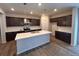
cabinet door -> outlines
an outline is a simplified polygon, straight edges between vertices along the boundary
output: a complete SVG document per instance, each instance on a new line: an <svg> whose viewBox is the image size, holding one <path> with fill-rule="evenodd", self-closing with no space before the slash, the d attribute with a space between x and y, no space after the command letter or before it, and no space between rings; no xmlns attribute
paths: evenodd
<svg viewBox="0 0 79 59"><path fill-rule="evenodd" d="M59 16L57 25L60 26L65 26L65 17L60 17Z"/></svg>
<svg viewBox="0 0 79 59"><path fill-rule="evenodd" d="M24 22L23 18L11 17L6 17L6 25L9 26L23 26Z"/></svg>
<svg viewBox="0 0 79 59"><path fill-rule="evenodd" d="M56 38L65 42L69 44L71 43L71 35L72 34L63 32L55 31L55 36Z"/></svg>
<svg viewBox="0 0 79 59"><path fill-rule="evenodd" d="M51 24L53 22L57 22L58 20L58 18L51 18L50 20Z"/></svg>
<svg viewBox="0 0 79 59"><path fill-rule="evenodd" d="M14 40L15 40L16 32L7 32L6 34L6 38L7 42Z"/></svg>
<svg viewBox="0 0 79 59"><path fill-rule="evenodd" d="M64 41L70 44L71 42L71 34L69 33L65 33L65 37Z"/></svg>
<svg viewBox="0 0 79 59"><path fill-rule="evenodd" d="M60 26L71 26L72 24L72 16L70 15L67 16L59 17L57 25Z"/></svg>
<svg viewBox="0 0 79 59"><path fill-rule="evenodd" d="M66 16L66 26L71 26L72 24L72 16L70 15L71 16Z"/></svg>
<svg viewBox="0 0 79 59"><path fill-rule="evenodd" d="M40 26L40 19L30 19L31 25L32 26Z"/></svg>

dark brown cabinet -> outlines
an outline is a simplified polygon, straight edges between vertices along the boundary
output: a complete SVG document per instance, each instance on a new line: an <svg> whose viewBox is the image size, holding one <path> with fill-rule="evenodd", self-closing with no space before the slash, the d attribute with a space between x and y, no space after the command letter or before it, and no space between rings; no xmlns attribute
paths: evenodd
<svg viewBox="0 0 79 59"><path fill-rule="evenodd" d="M59 18L57 25L60 26L71 26L72 22L72 16L70 15L68 16L66 16Z"/></svg>
<svg viewBox="0 0 79 59"><path fill-rule="evenodd" d="M50 22L57 22L57 26L69 26L69 28L72 24L72 15L67 15L69 16L64 16L56 18L50 19Z"/></svg>
<svg viewBox="0 0 79 59"><path fill-rule="evenodd" d="M66 26L71 26L72 24L72 16L70 15L71 16L66 16Z"/></svg>
<svg viewBox="0 0 79 59"><path fill-rule="evenodd" d="M66 24L65 19L66 21L65 17L62 17L58 18L58 20L57 25L60 26L66 26Z"/></svg>
<svg viewBox="0 0 79 59"><path fill-rule="evenodd" d="M63 32L59 31L55 31L55 36L56 38L65 42L69 44L71 43L71 33Z"/></svg>
<svg viewBox="0 0 79 59"><path fill-rule="evenodd" d="M14 40L15 40L16 32L6 32L6 38L7 42Z"/></svg>
<svg viewBox="0 0 79 59"><path fill-rule="evenodd" d="M29 19L31 23L31 26L40 26L40 19Z"/></svg>
<svg viewBox="0 0 79 59"><path fill-rule="evenodd" d="M24 23L23 18L13 17L6 17L6 24L8 27L15 26L23 26Z"/></svg>
<svg viewBox="0 0 79 59"><path fill-rule="evenodd" d="M7 27L16 26L24 26L24 18L15 17L11 17L7 16L6 19L6 23ZM29 20L31 24L31 26L40 26L40 19L33 19L27 18L27 20Z"/></svg>
<svg viewBox="0 0 79 59"><path fill-rule="evenodd" d="M51 24L53 22L57 22L58 20L58 18L51 18L50 20Z"/></svg>

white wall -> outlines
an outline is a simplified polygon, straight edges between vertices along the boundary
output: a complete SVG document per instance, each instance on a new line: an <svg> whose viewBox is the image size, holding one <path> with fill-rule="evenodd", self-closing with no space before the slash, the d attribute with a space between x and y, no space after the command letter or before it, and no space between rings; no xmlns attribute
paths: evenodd
<svg viewBox="0 0 79 59"><path fill-rule="evenodd" d="M6 29L6 21L5 14L1 8L0 11L0 24L1 36L1 43L6 43L6 37L5 33Z"/></svg>
<svg viewBox="0 0 79 59"><path fill-rule="evenodd" d="M53 22L52 24L51 22L52 31L52 35L55 36L55 32L57 29L57 22Z"/></svg>
<svg viewBox="0 0 79 59"><path fill-rule="evenodd" d="M49 30L49 16L44 14L42 14L40 22L42 23L40 24L42 29L45 30Z"/></svg>
<svg viewBox="0 0 79 59"><path fill-rule="evenodd" d="M58 26L57 30L60 31L69 33L73 33L71 31L71 27L68 27Z"/></svg>
<svg viewBox="0 0 79 59"><path fill-rule="evenodd" d="M72 29L71 42L71 46L77 46L78 41L79 37L79 32L78 34L79 28L79 8L75 7L74 9L73 7L72 14Z"/></svg>
<svg viewBox="0 0 79 59"><path fill-rule="evenodd" d="M1 19L0 22L0 44L2 42L1 39Z"/></svg>

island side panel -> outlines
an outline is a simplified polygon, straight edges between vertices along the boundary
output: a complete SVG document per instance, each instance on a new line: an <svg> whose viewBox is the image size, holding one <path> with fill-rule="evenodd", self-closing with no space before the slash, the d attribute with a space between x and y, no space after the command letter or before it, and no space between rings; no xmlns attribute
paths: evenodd
<svg viewBox="0 0 79 59"><path fill-rule="evenodd" d="M17 54L19 54L29 50L42 45L47 43L50 42L50 34L44 34L46 35L41 35L37 36L24 39L22 39L16 40L17 44Z"/></svg>

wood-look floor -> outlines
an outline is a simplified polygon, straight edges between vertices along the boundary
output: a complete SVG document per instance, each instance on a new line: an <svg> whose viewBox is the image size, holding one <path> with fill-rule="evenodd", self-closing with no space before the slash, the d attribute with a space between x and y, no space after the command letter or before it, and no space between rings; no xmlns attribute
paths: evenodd
<svg viewBox="0 0 79 59"><path fill-rule="evenodd" d="M73 47L66 43L62 41L58 40L54 37L53 36L51 42L45 45L39 47L28 52L23 52L25 53L20 54L20 56L79 56L79 49L77 45L77 47Z"/></svg>
<svg viewBox="0 0 79 59"><path fill-rule="evenodd" d="M11 41L9 42L4 44L0 44L0 56L15 56L16 54L16 41Z"/></svg>
<svg viewBox="0 0 79 59"><path fill-rule="evenodd" d="M61 41L56 39L53 37L52 38L52 39L50 43L44 45L32 50L28 52L25 52L19 55L23 56L79 56L79 46L75 47L73 47ZM3 56L10 56L14 55L12 56L16 55L16 41L12 41L10 42L9 42L5 44L0 44L0 55Z"/></svg>

